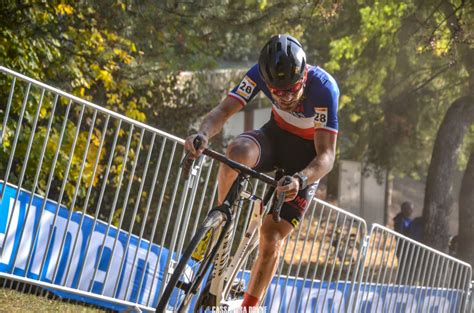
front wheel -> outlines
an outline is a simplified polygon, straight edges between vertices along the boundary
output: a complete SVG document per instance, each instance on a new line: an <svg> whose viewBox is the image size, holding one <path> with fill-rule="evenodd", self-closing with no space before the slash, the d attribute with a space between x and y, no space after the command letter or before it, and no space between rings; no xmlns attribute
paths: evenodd
<svg viewBox="0 0 474 313"><path fill-rule="evenodd" d="M209 269L216 254L219 242L213 240L221 227L225 221L225 215L221 212L215 211L210 213L203 223L197 230L191 241L185 250L174 270L165 288L158 304L156 308L156 312L185 312L191 302Z"/></svg>

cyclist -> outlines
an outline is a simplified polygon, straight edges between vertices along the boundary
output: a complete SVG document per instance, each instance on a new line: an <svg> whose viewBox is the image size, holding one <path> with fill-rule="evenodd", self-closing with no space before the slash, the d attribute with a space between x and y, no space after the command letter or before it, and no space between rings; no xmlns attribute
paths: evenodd
<svg viewBox="0 0 474 313"><path fill-rule="evenodd" d="M291 233L301 220L308 205L316 190L318 181L332 169L334 161L338 126L337 114L339 90L335 79L320 67L307 64L306 55L301 45L294 37L287 35L274 35L265 45L261 51L258 63L251 67L239 84L232 89L221 103L206 115L197 134L189 136L185 142L185 148L196 159L207 145L208 139L220 132L227 119L247 105L260 90L272 101L272 113L269 121L259 129L245 132L234 139L229 145L226 152L227 157L262 172L272 171L276 167L284 169L285 173L292 176L291 183L277 187L277 192L286 192L285 202L281 210L281 221L277 224L269 214L262 223L258 257L252 269L248 288L241 306L247 308L257 306L276 271L280 251L285 238ZM237 173L225 165L221 165L218 174L218 204L221 204L236 177ZM193 146L194 138L199 135L203 138L203 144L197 152Z"/></svg>

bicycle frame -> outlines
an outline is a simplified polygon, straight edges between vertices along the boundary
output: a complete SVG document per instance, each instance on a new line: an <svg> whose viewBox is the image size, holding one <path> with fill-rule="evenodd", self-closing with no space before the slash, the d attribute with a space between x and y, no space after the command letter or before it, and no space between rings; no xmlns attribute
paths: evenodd
<svg viewBox="0 0 474 313"><path fill-rule="evenodd" d="M264 211L262 200L249 192L243 190L243 182L245 178L245 174L240 174L234 182L222 206L218 210L223 211L228 218L220 227L220 231L213 235L211 245L218 244L218 249L213 262L214 266L208 280L209 288L207 291L213 298L217 307L224 305L231 309L240 307L242 300L230 301L224 301L229 295L234 282L235 277L240 270L244 262L250 254L258 245L260 232ZM232 236L234 232L235 208L239 201L245 199L253 201L253 205L251 215L243 236L234 254L230 256L232 245ZM225 234L221 232L225 230Z"/></svg>
<svg viewBox="0 0 474 313"><path fill-rule="evenodd" d="M244 199L248 199L254 201L251 216L243 237L238 246L233 256L229 257L229 253L232 245L230 241L234 230L234 224L229 228L215 260L214 265L209 292L216 296L216 305L219 306L223 304L232 307L236 306L240 307L240 302L237 303L224 301L228 296L231 290L232 285L237 274L241 268L244 262L253 250L257 247L259 242L260 228L263 216L263 209L262 200L247 192L243 191L240 196Z"/></svg>
<svg viewBox="0 0 474 313"><path fill-rule="evenodd" d="M242 268L244 261L248 258L250 254L259 244L260 232L260 228L262 224L263 216L263 208L261 200L255 200L250 221L243 237L239 244L235 254L231 259L225 278L227 283L223 292L224 299L227 298L231 290L232 285L237 274ZM241 300L236 304L239 308L241 305ZM227 304L231 307L230 303Z"/></svg>
<svg viewBox="0 0 474 313"><path fill-rule="evenodd" d="M207 261L200 266L199 273L191 284L182 284L179 288L184 290L189 295L199 293L199 301L197 305L207 307L211 306L220 307L224 306L229 310L240 307L242 299L231 301L225 301L231 293L235 277L249 255L258 245L263 216L263 205L262 200L248 192L244 192L244 182L249 176L260 180L270 185L272 190L278 185L277 181L267 175L257 172L246 166L228 159L221 154L211 150L205 149L203 153L228 165L239 173L228 192L222 204L212 209L207 216L204 223L215 222L217 218L220 220L214 227L211 239L207 245L209 249L206 253ZM234 222L236 212L235 208L238 204L240 199L248 199L254 202L251 217L234 255L230 256L235 228ZM181 164L185 173L189 173L191 166L190 158L186 155ZM206 288L200 290L202 281L210 265L213 261L211 276L207 278ZM180 307L180 311L190 305L191 297L188 296ZM279 218L279 211L283 202L284 195L275 209L274 216ZM178 275L173 274L173 289L179 281ZM200 141L197 136L193 145L198 148ZM159 306L161 311L164 307L162 301L168 301L166 297L165 300L160 300ZM166 287L168 297L172 289ZM266 203L269 199L270 191L265 198ZM237 290L238 294L243 290ZM194 245L199 244L195 241Z"/></svg>

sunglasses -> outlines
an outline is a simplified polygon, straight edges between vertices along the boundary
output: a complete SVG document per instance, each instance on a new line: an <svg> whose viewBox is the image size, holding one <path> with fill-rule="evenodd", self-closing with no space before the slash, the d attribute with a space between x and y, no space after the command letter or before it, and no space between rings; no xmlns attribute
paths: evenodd
<svg viewBox="0 0 474 313"><path fill-rule="evenodd" d="M280 89L269 87L269 89L271 92L273 94L280 97L290 94L294 94L301 90L305 82L304 78L290 88L286 89Z"/></svg>

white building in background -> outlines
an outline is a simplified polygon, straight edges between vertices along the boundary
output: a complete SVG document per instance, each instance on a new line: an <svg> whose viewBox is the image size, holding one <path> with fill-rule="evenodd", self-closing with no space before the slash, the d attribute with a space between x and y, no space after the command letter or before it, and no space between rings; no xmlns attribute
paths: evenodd
<svg viewBox="0 0 474 313"><path fill-rule="evenodd" d="M234 137L239 134L247 130L259 128L265 124L269 120L271 113L271 108L258 108L253 109L243 110L237 113L231 117L224 127L225 137ZM252 106L253 104L248 105Z"/></svg>
<svg viewBox="0 0 474 313"><path fill-rule="evenodd" d="M385 180L379 181L371 171L363 172L362 164L360 162L345 160L339 160L338 202L339 206L344 209L365 219L369 224L373 223L384 224L386 220L385 205L385 193L386 187Z"/></svg>

